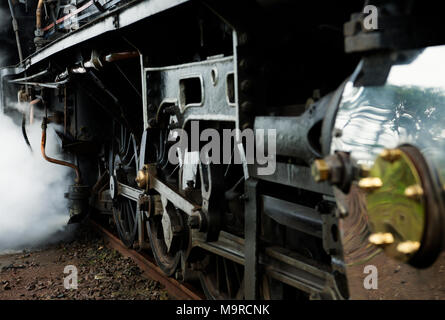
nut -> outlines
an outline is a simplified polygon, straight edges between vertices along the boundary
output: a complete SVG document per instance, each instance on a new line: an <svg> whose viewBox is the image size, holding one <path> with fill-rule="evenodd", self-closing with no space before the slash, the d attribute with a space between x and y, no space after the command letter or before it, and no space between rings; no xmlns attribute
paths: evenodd
<svg viewBox="0 0 445 320"><path fill-rule="evenodd" d="M201 221L200 216L196 215L190 215L188 219L188 224L191 229L199 229L201 224Z"/></svg>
<svg viewBox="0 0 445 320"><path fill-rule="evenodd" d="M416 241L406 241L398 244L397 249L398 252L405 254L411 254L417 252L420 247L420 242Z"/></svg>
<svg viewBox="0 0 445 320"><path fill-rule="evenodd" d="M421 198L423 195L424 194L423 189L420 185L414 185L407 187L404 192L404 195L408 198L413 200L417 200Z"/></svg>
<svg viewBox="0 0 445 320"><path fill-rule="evenodd" d="M328 165L325 160L321 159L316 159L318 160L315 160L311 167L312 175L316 182L328 181L330 173L330 169Z"/></svg>
<svg viewBox="0 0 445 320"><path fill-rule="evenodd" d="M147 187L149 184L149 179L148 168L145 164L143 168L143 169L138 171L137 176L135 179L136 184L137 182L138 187L143 189Z"/></svg>
<svg viewBox="0 0 445 320"><path fill-rule="evenodd" d="M402 151L398 149L385 149L380 155L381 158L386 161L393 162L399 160L402 155Z"/></svg>
<svg viewBox="0 0 445 320"><path fill-rule="evenodd" d="M378 189L382 187L383 185L383 183L381 179L377 177L367 177L369 178L364 178L359 181L358 185L362 190L369 191L373 191Z"/></svg>
<svg viewBox="0 0 445 320"><path fill-rule="evenodd" d="M371 235L370 235L368 239L370 243L371 243L374 245L379 246L391 244L394 242L394 236L390 233L375 233Z"/></svg>

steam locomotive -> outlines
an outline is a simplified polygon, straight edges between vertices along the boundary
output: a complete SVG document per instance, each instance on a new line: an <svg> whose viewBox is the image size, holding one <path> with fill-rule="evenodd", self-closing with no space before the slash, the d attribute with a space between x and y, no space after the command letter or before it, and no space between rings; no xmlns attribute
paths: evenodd
<svg viewBox="0 0 445 320"><path fill-rule="evenodd" d="M4 58L0 72L0 97L5 114L21 119L26 143L26 128L37 110L43 111L41 155L53 164L72 167L73 182L66 194L72 221L79 221L88 214L111 222L125 246L150 251L164 273L183 281L199 281L209 299L347 299L349 295L347 269L352 264L364 261L383 251L391 258L424 269L434 262L443 249L445 165L444 95L445 39L434 5L419 1L311 1L302 8L300 2L284 0L8 0L1 3L0 46ZM46 155L46 131L56 123L65 159L56 159ZM221 136L230 131L229 149L206 144L212 135ZM261 150L273 158L273 170L264 174L265 165L252 150ZM22 115L10 105L19 102L28 106ZM209 133L205 141L194 141L194 129L196 134ZM179 134L189 134L179 147ZM218 155L228 161L209 161Z"/></svg>

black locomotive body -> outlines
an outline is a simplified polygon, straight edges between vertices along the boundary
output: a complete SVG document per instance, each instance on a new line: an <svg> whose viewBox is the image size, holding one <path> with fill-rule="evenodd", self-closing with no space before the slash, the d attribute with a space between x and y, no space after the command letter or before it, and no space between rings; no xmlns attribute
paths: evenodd
<svg viewBox="0 0 445 320"><path fill-rule="evenodd" d="M42 141L43 154L49 161L73 167L73 182L67 194L72 221L79 220L89 213L99 219L111 221L124 244L139 250L151 250L160 268L167 274L183 281L199 280L208 298L239 299L277 299L292 298L335 299L348 298L347 255L364 258L382 249L395 258L423 268L433 262L442 249L443 177L442 131L435 132L434 156L430 157L411 137L419 133L406 134L407 139L379 140L389 130L407 130L399 116L392 113L394 101L381 114L366 111L375 102L356 88L382 88L395 66L408 66L431 47L440 48L445 39L435 19L428 19L432 10L418 1L377 1L373 3L313 1L301 7L299 2L283 0L234 1L204 0L86 1L66 0L16 1L2 3L1 11L11 13L7 24L2 21L2 43L7 59L0 70L0 97L4 113L18 116L10 106L10 96L44 112L43 135L54 122L62 127L58 131L68 162L47 157ZM420 230L420 236L402 223L363 217L367 212L386 211L395 215L396 202L383 207L377 190L394 180L380 174L376 167L385 157L379 155L383 149L390 162L383 172L392 172L403 166L423 191L417 198L411 184L402 186L417 208L413 215ZM231 149L218 149L221 157L230 161L206 162L200 156L209 138L176 149L179 128L192 139L206 130L221 136L228 131ZM261 173L267 164L248 157L251 141L246 133L250 130L263 133L266 146L274 136L273 172ZM423 110L409 113L423 127ZM380 125L373 136L364 136L369 124ZM434 114L438 120L442 111L439 101ZM27 110L24 116L24 134L30 116ZM172 152L183 161L171 163ZM405 100L401 85L394 90ZM411 212L407 210L404 219L409 220ZM368 236L373 246L367 246Z"/></svg>

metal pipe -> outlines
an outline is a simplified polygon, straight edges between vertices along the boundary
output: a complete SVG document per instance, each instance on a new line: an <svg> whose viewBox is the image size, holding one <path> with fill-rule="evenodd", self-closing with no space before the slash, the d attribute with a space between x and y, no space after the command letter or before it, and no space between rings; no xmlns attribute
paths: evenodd
<svg viewBox="0 0 445 320"><path fill-rule="evenodd" d="M75 165L68 162L63 161L51 158L47 156L45 151L46 147L46 132L48 120L46 117L43 119L42 126L42 130L41 151L44 159L49 162L55 164L64 166L69 167L75 170L76 175L76 179L75 180L76 184L80 184L81 182L81 177L79 168Z"/></svg>
<svg viewBox="0 0 445 320"><path fill-rule="evenodd" d="M41 30L42 23L41 18L42 9L44 2L44 0L39 0L36 11L36 28L37 30Z"/></svg>
<svg viewBox="0 0 445 320"><path fill-rule="evenodd" d="M34 106L38 103L42 101L42 99L41 98L37 98L30 102L30 114L29 118L30 120L30 124L33 124L34 122Z"/></svg>
<svg viewBox="0 0 445 320"><path fill-rule="evenodd" d="M105 56L104 59L105 61L109 63L124 60L137 58L139 57L139 53L136 51L132 51L134 52L127 52L111 53Z"/></svg>
<svg viewBox="0 0 445 320"><path fill-rule="evenodd" d="M23 60L23 54L20 41L19 34L19 30L17 20L16 20L12 5L11 0L8 0L8 2L12 19L13 29L15 34L17 46L20 62L21 64Z"/></svg>

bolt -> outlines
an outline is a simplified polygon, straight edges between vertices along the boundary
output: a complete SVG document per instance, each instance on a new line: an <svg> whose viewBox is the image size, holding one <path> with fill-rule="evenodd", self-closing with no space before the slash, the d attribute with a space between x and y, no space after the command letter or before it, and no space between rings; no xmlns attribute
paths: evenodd
<svg viewBox="0 0 445 320"><path fill-rule="evenodd" d="M143 189L144 188L148 185L148 176L145 167L144 168L144 169L138 171L137 176L135 180L136 184L137 182L138 187Z"/></svg>
<svg viewBox="0 0 445 320"><path fill-rule="evenodd" d="M199 229L201 224L201 220L199 215L190 215L188 219L188 224L191 229Z"/></svg>
<svg viewBox="0 0 445 320"><path fill-rule="evenodd" d="M364 178L359 181L358 185L362 190L370 192L374 191L382 187L383 185L383 183L381 179L377 177L367 177L369 178Z"/></svg>
<svg viewBox="0 0 445 320"><path fill-rule="evenodd" d="M154 127L157 125L157 120L154 118L150 118L152 119L149 119L148 123L149 127L153 128Z"/></svg>
<svg viewBox="0 0 445 320"><path fill-rule="evenodd" d="M239 66L241 70L246 71L250 69L251 69L251 64L248 60L244 59L243 59L239 62Z"/></svg>
<svg viewBox="0 0 445 320"><path fill-rule="evenodd" d="M245 113L248 113L252 111L253 109L253 103L249 101L246 101L241 104L241 111Z"/></svg>
<svg viewBox="0 0 445 320"><path fill-rule="evenodd" d="M420 242L416 241L406 241L398 244L397 249L398 252L402 253L407 255L415 253L420 247Z"/></svg>
<svg viewBox="0 0 445 320"><path fill-rule="evenodd" d="M250 80L244 80L243 82L242 80L241 86L241 90L245 93L249 92L252 88L252 81Z"/></svg>
<svg viewBox="0 0 445 320"><path fill-rule="evenodd" d="M389 162L393 162L399 160L402 155L402 151L398 149L385 149L380 155L380 157L384 160Z"/></svg>
<svg viewBox="0 0 445 320"><path fill-rule="evenodd" d="M420 199L423 195L424 194L423 189L420 185L414 185L407 187L404 192L404 195L408 198L414 200L420 200Z"/></svg>
<svg viewBox="0 0 445 320"><path fill-rule="evenodd" d="M240 35L239 33L238 40L238 44L241 45L246 45L248 42L248 37L247 33L241 33Z"/></svg>
<svg viewBox="0 0 445 320"><path fill-rule="evenodd" d="M371 234L368 239L371 244L378 246L388 245L393 243L394 241L394 236L390 233L373 233L375 234Z"/></svg>
<svg viewBox="0 0 445 320"><path fill-rule="evenodd" d="M325 160L321 159L316 159L318 160L315 160L311 167L311 169L312 175L316 182L328 181L330 174L330 169L328 165Z"/></svg>

